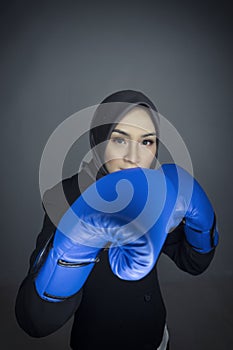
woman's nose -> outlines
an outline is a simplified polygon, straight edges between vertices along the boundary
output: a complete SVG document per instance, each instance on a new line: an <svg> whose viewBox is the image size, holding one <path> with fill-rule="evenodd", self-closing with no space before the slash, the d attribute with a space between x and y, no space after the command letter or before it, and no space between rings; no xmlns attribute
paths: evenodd
<svg viewBox="0 0 233 350"><path fill-rule="evenodd" d="M139 161L139 157L138 142L132 141L130 142L129 142L124 159L127 161L136 165Z"/></svg>

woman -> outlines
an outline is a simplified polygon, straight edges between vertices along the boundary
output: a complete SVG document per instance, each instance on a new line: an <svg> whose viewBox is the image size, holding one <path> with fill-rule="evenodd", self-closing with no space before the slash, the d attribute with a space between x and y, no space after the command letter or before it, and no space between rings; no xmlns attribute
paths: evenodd
<svg viewBox="0 0 233 350"><path fill-rule="evenodd" d="M55 302L48 298L43 299L38 291L38 279L52 249L52 243L57 226L45 211L44 224L37 240L36 248L30 258L30 269L19 290L16 302L16 315L19 325L30 335L34 337L43 337L55 331L74 315L74 319L70 342L72 350L105 349L128 349L140 350L144 349L163 350L169 348L169 336L166 324L166 312L158 281L156 266L143 278L138 280L126 280L118 278L109 264L108 246L103 247L98 255L99 259L80 290L73 295L59 302ZM100 104L95 113L90 130L90 141L93 157L90 163L85 163L81 171L72 177L63 181L62 185L68 202L71 206L84 190L97 180L111 173L130 168L155 168L159 142L159 122L157 110L153 103L141 92L129 90L117 92L109 96ZM200 253L192 244L193 231L190 235L185 230L185 220L180 225L168 234L161 251L170 257L180 269L194 275L202 273L209 265L213 257L217 241L217 237L209 250ZM44 209L50 208L55 214L59 211L58 222L64 213L58 206L60 189L58 185L46 193L44 200Z"/></svg>

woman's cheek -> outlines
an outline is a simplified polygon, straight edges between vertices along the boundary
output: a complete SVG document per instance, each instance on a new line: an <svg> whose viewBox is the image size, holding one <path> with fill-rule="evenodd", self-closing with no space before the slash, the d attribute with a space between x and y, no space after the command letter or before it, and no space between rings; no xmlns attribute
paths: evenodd
<svg viewBox="0 0 233 350"><path fill-rule="evenodd" d="M156 150L153 150L153 151L150 149L144 149L141 154L140 160L141 158L141 164L142 164L141 166L145 168L150 168L151 165L153 161L155 156Z"/></svg>

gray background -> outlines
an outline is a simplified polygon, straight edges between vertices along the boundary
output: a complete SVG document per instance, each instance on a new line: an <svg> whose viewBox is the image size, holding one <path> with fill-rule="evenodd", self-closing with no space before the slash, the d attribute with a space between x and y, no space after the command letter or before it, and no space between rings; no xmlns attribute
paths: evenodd
<svg viewBox="0 0 233 350"><path fill-rule="evenodd" d="M211 200L217 215L220 234L220 243L213 261L208 270L200 276L193 277L177 269L167 257L162 257L159 263L160 280L168 311L168 320L172 341L171 350L189 349L212 350L233 348L232 265L232 151L232 72L232 13L229 1L203 3L196 1L192 3L147 1L139 2L105 2L53 1L1 1L1 16L0 20L1 34L1 139L1 201L2 205L1 234L1 343L1 349L16 349L19 345L23 349L68 349L69 333L72 320L56 333L43 339L32 339L19 329L14 316L14 303L18 287L27 272L29 255L34 247L36 237L41 228L43 215L38 180L40 158L47 139L56 127L69 116L81 109L98 103L107 95L117 90L130 88L141 90L153 100L161 113L175 126L185 141L191 155L195 177L199 180ZM77 154L73 153L66 171L67 176L76 171L76 160Z"/></svg>

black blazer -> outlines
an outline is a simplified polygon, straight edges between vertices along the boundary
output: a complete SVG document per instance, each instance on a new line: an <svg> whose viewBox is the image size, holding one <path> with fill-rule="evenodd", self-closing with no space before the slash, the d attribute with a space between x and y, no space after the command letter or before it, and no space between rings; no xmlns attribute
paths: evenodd
<svg viewBox="0 0 233 350"><path fill-rule="evenodd" d="M36 247L31 256L29 270L19 289L16 300L15 310L18 323L25 332L34 337L43 337L59 329L70 317L74 316L74 320L71 335L71 347L76 350L111 349L135 350L150 349L155 350L161 342L166 320L166 311L159 285L156 267L144 278L138 281L122 281L112 273L108 261L108 251L104 249L100 255L100 260L93 269L84 286L77 294L61 302L55 303L42 300L38 295L35 288L34 280L41 266L45 260L48 252L51 248L56 227L45 211L43 226L41 231L37 238ZM191 274L196 275L202 273L209 265L214 255L214 250L206 254L197 253L186 241L182 223L173 232L169 233L161 252L169 256L179 268ZM70 205L80 196L80 190L78 184L78 179L88 187L93 181L85 171L81 172L65 180L46 192L43 202L51 208L57 216L57 223L65 212L67 207L58 207L60 193L59 188L63 187L67 200Z"/></svg>

